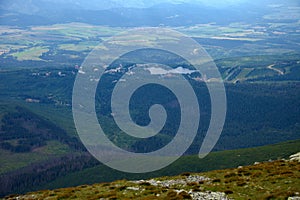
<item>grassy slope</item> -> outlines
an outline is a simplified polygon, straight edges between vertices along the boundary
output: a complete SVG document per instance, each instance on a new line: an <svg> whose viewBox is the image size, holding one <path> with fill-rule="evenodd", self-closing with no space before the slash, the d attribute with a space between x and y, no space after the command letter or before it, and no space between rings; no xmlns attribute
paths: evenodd
<svg viewBox="0 0 300 200"><path fill-rule="evenodd" d="M72 188L58 189L52 191L47 190L30 193L24 196L12 195L10 199L89 199L168 199L190 199L195 193L211 191L216 192L224 192L229 198L238 199L286 199L291 196L299 196L300 188L300 163L295 161L280 160L276 161L260 163L252 166L248 166L231 169L220 170L197 174L185 173L179 176L171 177L163 177L152 180L134 182L122 180L110 183L88 185L84 185ZM209 178L203 181L203 177ZM193 180L189 181L192 176ZM167 185L160 183L167 183Z"/></svg>
<svg viewBox="0 0 300 200"><path fill-rule="evenodd" d="M35 149L31 152L16 153L5 150L0 148L0 156L1 160L0 169L0 174L20 169L20 168L28 166L31 164L42 162L55 157L59 157L64 155L69 154L74 151L67 145L60 142L56 140L49 140L46 145ZM72 130L71 126L73 127L68 117L70 113L66 114L66 109L62 107L57 107L49 105L30 104L17 100L8 102L0 100L0 127L3 122L1 121L4 115L8 113L12 113L16 112L16 106L22 107L33 113L38 117L42 116L39 120L44 120L53 123L53 122L57 124L65 130L67 130L67 133L71 136L76 136L74 128Z"/></svg>
<svg viewBox="0 0 300 200"><path fill-rule="evenodd" d="M38 148L34 150L34 152L17 153L13 153L6 150L0 149L0 156L3 161L1 161L0 174L20 169L20 168L28 166L28 165L51 159L51 158L61 156L71 152L70 148L65 144L63 144L57 141L47 141L47 145Z"/></svg>
<svg viewBox="0 0 300 200"><path fill-rule="evenodd" d="M300 151L300 139L295 141L293 141L277 144L254 148L224 151L217 152L213 152L203 159L199 159L198 156L186 156L182 157L171 165L161 170L155 172L144 174L133 174L123 173L111 169L105 166L101 165L78 172L70 174L64 177L61 177L41 187L37 187L37 189L50 188L55 188L73 186L84 184L91 184L99 182L104 182L122 179L144 179L146 178L180 174L187 171L192 172L201 172L220 169L233 168L242 165L250 165L257 161L266 161L271 159L274 160L282 158L286 158L293 153Z"/></svg>
<svg viewBox="0 0 300 200"><path fill-rule="evenodd" d="M12 56L18 58L16 59L20 61L27 60L42 60L39 57L44 53L45 53L49 50L45 47L34 47L30 48L20 52L18 52L11 54Z"/></svg>

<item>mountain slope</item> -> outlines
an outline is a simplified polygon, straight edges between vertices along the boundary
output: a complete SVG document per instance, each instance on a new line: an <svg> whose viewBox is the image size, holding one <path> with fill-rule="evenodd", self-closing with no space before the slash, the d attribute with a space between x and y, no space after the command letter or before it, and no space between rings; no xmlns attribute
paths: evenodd
<svg viewBox="0 0 300 200"><path fill-rule="evenodd" d="M198 156L184 156L171 165L161 170L155 172L144 174L135 174L123 173L109 168L101 164L99 164L93 167L89 167L81 169L77 168L77 170L66 174L62 174L53 181L41 182L30 183L20 179L22 184L20 184L12 190L8 191L4 195L15 193L22 193L36 190L53 189L65 187L76 186L86 184L90 184L108 182L123 179L131 180L146 179L163 176L173 176L187 171L190 172L201 172L220 169L233 168L240 166L250 165L258 161L265 161L270 159L274 160L278 159L287 158L291 155L299 151L300 140L297 140L278 144L255 148L243 149L217 152L213 152L203 159L199 159ZM50 169L44 170L47 174L58 172ZM14 177L2 176L3 180L7 180L4 178L14 179ZM41 177L44 179L46 178L43 174ZM26 174L30 177L30 172Z"/></svg>
<svg viewBox="0 0 300 200"><path fill-rule="evenodd" d="M279 160L259 163L249 166L241 166L237 168L213 171L202 173L184 173L178 176L170 177L162 177L148 180L130 181L123 180L110 183L106 183L90 185L84 185L72 188L58 189L52 191L48 190L34 192L23 195L11 195L5 199L44 199L48 198L55 199L143 199L233 199L286 199L295 196L299 196L300 190L300 162L287 160Z"/></svg>

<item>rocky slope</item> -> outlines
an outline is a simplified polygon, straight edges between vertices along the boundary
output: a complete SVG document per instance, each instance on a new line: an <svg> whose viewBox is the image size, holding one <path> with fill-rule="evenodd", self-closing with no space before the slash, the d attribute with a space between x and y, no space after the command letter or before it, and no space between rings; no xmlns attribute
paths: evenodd
<svg viewBox="0 0 300 200"><path fill-rule="evenodd" d="M170 177L163 177L146 180L129 181L123 180L113 182L90 185L84 185L76 187L40 191L28 193L24 195L10 195L4 199L16 199L20 200L31 199L195 199L199 200L204 199L214 199L218 200L235 199L288 199L293 200L300 199L300 153L290 156L290 160L284 160L270 161L259 163L249 166L242 166L233 169L219 170L202 173L185 173L178 176Z"/></svg>

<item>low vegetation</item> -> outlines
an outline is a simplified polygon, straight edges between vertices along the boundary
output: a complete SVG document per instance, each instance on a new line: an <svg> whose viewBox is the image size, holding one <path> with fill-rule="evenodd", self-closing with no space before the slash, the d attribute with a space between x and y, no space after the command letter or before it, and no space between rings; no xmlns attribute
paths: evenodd
<svg viewBox="0 0 300 200"><path fill-rule="evenodd" d="M10 195L4 199L84 199L195 199L198 197L210 197L215 199L221 197L225 199L288 199L286 198L300 195L300 163L296 161L281 160L258 163L248 166L241 166L237 168L212 171L204 173L184 173L178 176L168 177L163 177L147 180L131 181L121 180L109 183L105 183L89 185L83 185L75 187L66 188L51 190L45 190L28 193L25 195Z"/></svg>
<svg viewBox="0 0 300 200"><path fill-rule="evenodd" d="M213 152L203 159L199 159L198 156L184 156L169 166L165 168L155 172L144 174L132 174L119 172L109 168L98 162L88 155L70 155L30 165L29 166L0 176L0 186L1 184L0 196L16 193L20 194L26 192L40 190L61 188L82 185L90 185L96 183L110 182L121 179L132 180L149 179L154 177L173 176L187 172L183 175L188 176L191 174L221 169L235 168L239 166L245 166L250 165L257 161L261 162L268 160L287 159L290 155L299 151L299 146L300 140L261 147L217 152ZM215 174L215 179L213 176L209 177L214 184L224 183L223 178ZM230 180L231 175L226 175L225 179ZM205 180L197 180L197 182L205 182ZM238 182L240 185L244 182Z"/></svg>

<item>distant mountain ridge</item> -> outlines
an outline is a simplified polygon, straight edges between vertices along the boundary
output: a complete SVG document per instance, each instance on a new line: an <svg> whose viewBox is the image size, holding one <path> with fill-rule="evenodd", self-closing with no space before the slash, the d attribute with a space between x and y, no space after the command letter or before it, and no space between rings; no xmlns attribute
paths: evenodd
<svg viewBox="0 0 300 200"><path fill-rule="evenodd" d="M292 0L287 0L283 2L279 0L262 0L258 1L240 0L225 0L221 1L217 0L154 0L150 1L146 0L91 0L87 1L83 0L12 0L8 1L4 1L0 3L0 7L3 9L26 13L33 13L37 11L37 9L48 6L48 9L66 9L64 8L73 9L100 10L105 10L115 8L147 8L155 6L161 4L188 4L201 5L205 6L218 8L235 7L244 4L249 5L247 6L260 4L265 5L272 4L281 5L287 3L294 6L299 6L299 2Z"/></svg>
<svg viewBox="0 0 300 200"><path fill-rule="evenodd" d="M219 6L211 6L219 4L205 4L201 1L192 2L188 0L177 1L167 0L161 1L157 0L149 2L144 0L142 1L105 0L100 2L95 0L91 1L73 0L61 1L57 0L53 1L45 0L27 0L23 1L19 0L13 0L6 2L0 2L0 13L1 17L0 22L3 25L25 26L40 25L46 25L59 23L78 22L100 25L117 26L158 26L162 25L171 26L184 26L196 24L207 23L227 24L235 22L255 22L258 20L266 20L263 16L286 9L289 6L295 6L295 3L285 2L280 4L276 1L265 0L261 2L256 2L240 1L244 3L231 4L229 0L225 2L228 2L228 6L224 3ZM287 15L292 15L295 13L291 13Z"/></svg>

